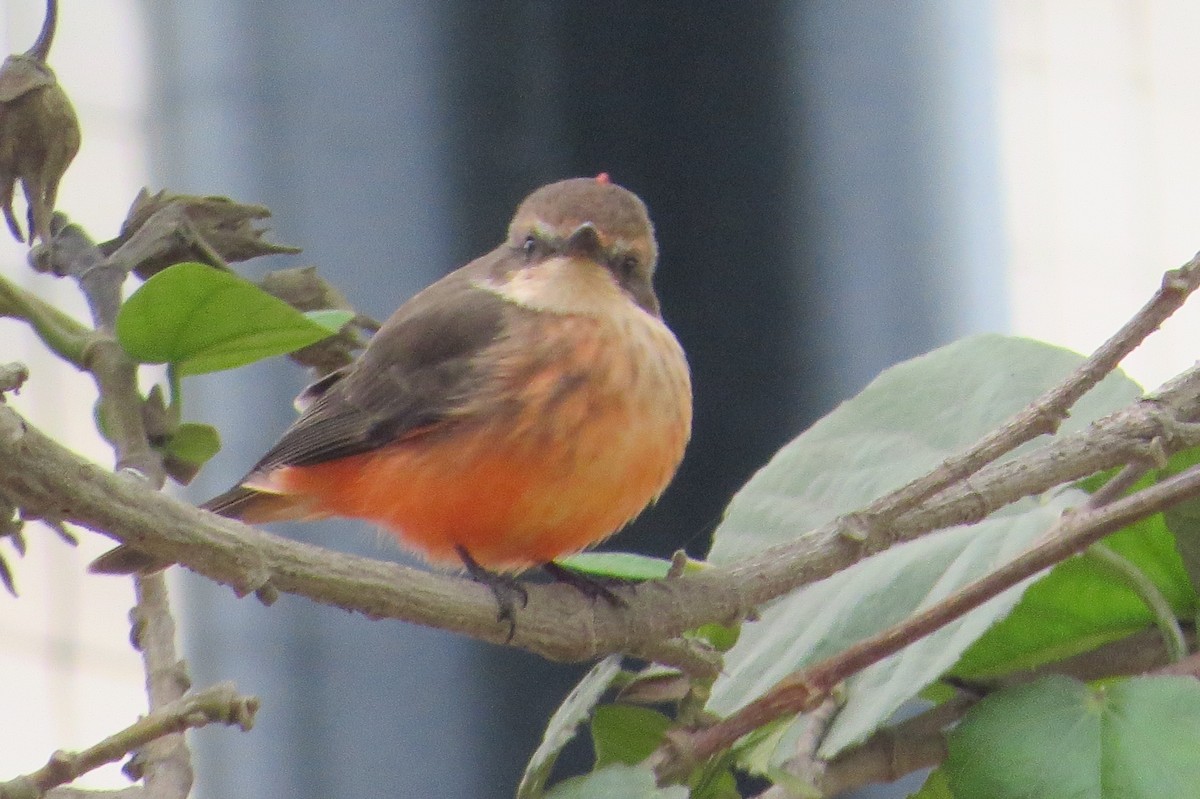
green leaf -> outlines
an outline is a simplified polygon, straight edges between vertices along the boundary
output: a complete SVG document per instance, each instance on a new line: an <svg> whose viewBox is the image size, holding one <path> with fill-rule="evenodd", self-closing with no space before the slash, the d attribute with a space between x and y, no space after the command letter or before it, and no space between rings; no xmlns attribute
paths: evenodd
<svg viewBox="0 0 1200 799"><path fill-rule="evenodd" d="M943 768L937 768L930 773L921 788L915 793L910 795L909 799L956 799L950 788L948 779Z"/></svg>
<svg viewBox="0 0 1200 799"><path fill-rule="evenodd" d="M1174 534L1181 561L1187 576L1195 591L1200 591L1200 499L1191 499L1178 504L1164 511L1163 517L1166 527ZM1160 473L1163 478L1175 475L1195 465L1200 462L1200 447L1177 453Z"/></svg>
<svg viewBox="0 0 1200 799"><path fill-rule="evenodd" d="M649 708L625 704L610 704L597 707L593 713L591 729L596 758L595 764L597 768L616 763L635 765L648 757L660 744L666 731L672 723L671 719L659 712Z"/></svg>
<svg viewBox="0 0 1200 799"><path fill-rule="evenodd" d="M724 674L716 681L709 709L724 715L762 694L791 671L823 659L938 602L963 585L994 570L1024 550L1070 507L1087 497L1082 492L1068 491L1046 504L1024 502L971 527L957 528L902 544L808 587L766 609L758 623L744 625L740 642L728 653ZM1028 580L892 656L854 675L846 684L846 700L826 734L819 754L826 759L873 733L902 705L954 665L963 651L1015 604Z"/></svg>
<svg viewBox="0 0 1200 799"><path fill-rule="evenodd" d="M304 316L327 330L333 334L339 333L343 327L356 318L355 312L338 309L321 309L304 312Z"/></svg>
<svg viewBox="0 0 1200 799"><path fill-rule="evenodd" d="M657 787L653 772L647 768L614 764L588 774L563 781L547 794L548 799L688 799L688 788L679 785L662 788Z"/></svg>
<svg viewBox="0 0 1200 799"><path fill-rule="evenodd" d="M784 448L737 493L716 533L710 561L728 564L772 545L789 541L929 471L1011 417L1077 367L1083 359L1074 353L1027 339L988 335L969 338L892 368ZM769 605L758 622L745 624L738 642L727 655L725 671L715 684L710 709L723 715L760 696L786 674L831 655L940 600L955 589L1011 559L1054 522L1065 507L1082 499L1080 492L1066 491L1043 503L1031 500L1007 508L975 526L951 529L891 549ZM819 753L827 758L878 729L902 703L913 697L955 663L961 653L1009 610L1020 596L1020 586L849 680L845 705L835 719ZM1095 418L1127 404L1142 393L1138 385L1115 373L1079 402L1063 430L1079 430Z"/></svg>
<svg viewBox="0 0 1200 799"><path fill-rule="evenodd" d="M586 720L600 698L621 672L619 655L611 655L598 662L571 692L551 717L542 740L526 767L516 793L517 799L533 799L544 795L544 787L560 752L575 736L579 725Z"/></svg>
<svg viewBox="0 0 1200 799"><path fill-rule="evenodd" d="M723 759L719 759L709 764L703 766L693 773L689 779L689 799L742 799L737 787L737 780L728 762Z"/></svg>
<svg viewBox="0 0 1200 799"><path fill-rule="evenodd" d="M1196 795L1200 777L1200 683L1189 677L1150 677L1130 679L1095 688L1062 676L1052 676L991 695L970 711L957 728L948 735L948 757L944 766L955 799L1018 799L1082 797L1089 799L1156 799Z"/></svg>
<svg viewBox="0 0 1200 799"><path fill-rule="evenodd" d="M987 632L964 655L952 673L966 679L985 678L1034 667L1078 654L1143 629L1153 623L1153 613L1126 583L1093 558L1075 558L1059 564L1047 576L1030 587L1010 615ZM1191 618L1197 610L1197 597L1164 514L1143 519L1106 538L1104 543L1140 568L1162 593L1180 618ZM1196 457L1197 452L1184 452L1173 457L1164 474L1175 474ZM1149 475L1132 488L1139 491L1156 481L1156 475ZM1087 481L1090 491L1099 488L1101 482ZM1180 547L1186 533L1181 532Z"/></svg>
<svg viewBox="0 0 1200 799"><path fill-rule="evenodd" d="M785 760L795 755L800 737L805 731L802 725L791 723L785 719L771 722L756 729L740 740L733 749L739 767L750 775L773 778Z"/></svg>
<svg viewBox="0 0 1200 799"><path fill-rule="evenodd" d="M671 565L667 560L629 553L615 552L585 552L557 559L556 563L569 569L590 575L596 576L639 581L665 578Z"/></svg>
<svg viewBox="0 0 1200 799"><path fill-rule="evenodd" d="M181 423L166 445L166 452L180 460L196 466L201 466L215 455L220 449L221 445L219 433L215 428L209 425L196 423Z"/></svg>
<svg viewBox="0 0 1200 799"><path fill-rule="evenodd" d="M729 650L736 644L741 632L741 624L725 625L714 623L708 623L701 626L691 633L692 636L705 640L716 650L720 652L725 652Z"/></svg>
<svg viewBox="0 0 1200 799"><path fill-rule="evenodd" d="M855 509L929 471L996 428L1073 371L1084 359L1076 353L1029 339L988 334L967 338L885 370L857 396L845 402L783 448L733 498L715 535L708 562L725 565L777 544L796 540L809 530ZM1060 430L1067 432L1081 430L1094 419L1129 403L1142 394L1139 386L1119 372L1109 376L1077 403ZM1018 452L1040 444L1035 440Z"/></svg>
<svg viewBox="0 0 1200 799"><path fill-rule="evenodd" d="M264 358L291 352L329 337L330 330L278 299L236 275L198 263L179 263L153 276L123 303L115 324L118 339L130 356L141 363L173 363L181 376L233 368Z"/></svg>

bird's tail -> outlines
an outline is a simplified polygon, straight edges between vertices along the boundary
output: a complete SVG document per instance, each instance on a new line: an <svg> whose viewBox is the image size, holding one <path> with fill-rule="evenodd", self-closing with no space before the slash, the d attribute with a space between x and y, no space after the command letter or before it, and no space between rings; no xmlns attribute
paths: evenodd
<svg viewBox="0 0 1200 799"><path fill-rule="evenodd" d="M314 514L301 498L290 495L266 492L239 485L203 503L199 507L222 516L252 524L280 521L311 519L321 514ZM145 553L128 545L123 544L97 557L89 566L89 572L104 574L147 574L169 567L172 563Z"/></svg>
<svg viewBox="0 0 1200 799"><path fill-rule="evenodd" d="M263 491L242 485L238 485L200 505L200 508L228 518L240 520L249 524L257 524L274 521L291 521L311 519L314 515L303 498L293 495Z"/></svg>

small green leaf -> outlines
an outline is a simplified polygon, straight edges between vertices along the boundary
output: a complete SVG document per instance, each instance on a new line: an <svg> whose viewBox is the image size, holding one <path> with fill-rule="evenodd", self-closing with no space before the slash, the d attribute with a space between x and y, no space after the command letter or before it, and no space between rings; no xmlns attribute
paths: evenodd
<svg viewBox="0 0 1200 799"><path fill-rule="evenodd" d="M586 720L602 695L621 672L619 655L611 655L598 662L571 692L550 719L542 740L526 767L516 793L517 799L535 799L544 795L544 786L561 750L575 737L579 725Z"/></svg>
<svg viewBox="0 0 1200 799"><path fill-rule="evenodd" d="M612 552L586 552L558 559L556 563L575 571L593 576L642 581L665 578L671 565L670 561L630 553Z"/></svg>
<svg viewBox="0 0 1200 799"><path fill-rule="evenodd" d="M688 789L680 785L658 788L654 774L649 768L614 764L585 775L568 779L557 785L546 795L550 799L688 799Z"/></svg>
<svg viewBox="0 0 1200 799"><path fill-rule="evenodd" d="M930 773L921 788L915 793L910 795L909 799L956 799L950 788L948 779L943 768L937 768Z"/></svg>
<svg viewBox="0 0 1200 799"><path fill-rule="evenodd" d="M233 368L268 357L295 351L330 336L330 330L278 299L236 275L198 263L179 263L153 276L124 303L115 322L118 339L130 356L142 363L173 363L181 376Z"/></svg>
<svg viewBox="0 0 1200 799"><path fill-rule="evenodd" d="M200 467L220 451L221 444L219 433L216 428L209 425L196 423L184 423L179 426L166 445L166 452L177 459Z"/></svg>
<svg viewBox="0 0 1200 799"><path fill-rule="evenodd" d="M634 765L644 760L658 747L671 723L671 719L659 712L649 708L625 704L609 704L597 707L593 714L591 730L596 758L595 764L597 768L616 763Z"/></svg>
<svg viewBox="0 0 1200 799"><path fill-rule="evenodd" d="M734 747L732 753L739 767L747 773L756 776L772 778L786 759L795 756L799 739L805 732L804 726L793 722L789 717L768 723L745 735Z"/></svg>
<svg viewBox="0 0 1200 799"><path fill-rule="evenodd" d="M354 312L338 309L321 309L305 312L304 316L334 334L340 332L345 325L354 320L356 316Z"/></svg>
<svg viewBox="0 0 1200 799"><path fill-rule="evenodd" d="M1194 796L1200 778L1200 683L1189 677L1150 677L1129 679L1094 688L1063 676L1053 676L998 692L979 703L947 737L949 755L944 766L955 799L1011 799L1085 797L1092 799L1147 799Z"/></svg>
<svg viewBox="0 0 1200 799"><path fill-rule="evenodd" d="M727 652L737 643L741 630L741 624L725 625L714 623L708 623L699 627L691 634L708 642L715 649L720 652Z"/></svg>
<svg viewBox="0 0 1200 799"><path fill-rule="evenodd" d="M103 400L98 399L93 403L92 410L93 422L97 430L104 439L111 442L112 438Z"/></svg>
<svg viewBox="0 0 1200 799"><path fill-rule="evenodd" d="M1177 548L1187 575L1194 589L1200 592L1200 499L1190 499L1169 508L1162 514L1166 526L1175 537ZM1167 467L1159 472L1162 478L1173 476L1200 462L1200 447L1174 454Z"/></svg>

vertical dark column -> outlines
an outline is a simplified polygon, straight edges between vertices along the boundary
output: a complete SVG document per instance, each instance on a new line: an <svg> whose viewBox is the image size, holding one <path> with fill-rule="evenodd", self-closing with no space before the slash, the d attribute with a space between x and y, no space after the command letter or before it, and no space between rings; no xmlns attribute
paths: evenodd
<svg viewBox="0 0 1200 799"><path fill-rule="evenodd" d="M662 255L657 284L666 319L684 344L693 369L696 411L694 436L681 473L660 502L613 542L613 547L665 556L681 546L701 557L727 497L801 425L796 387L812 364L804 352L795 352L785 334L800 313L790 242L789 110L783 93L789 32L779 4L758 3L753 14L738 4L681 4L620 2L494 5L489 12L457 16L448 37L454 51L472 55L448 66L454 87L454 144L463 151L450 161L457 184L468 198L468 220L482 213L501 214L528 188L550 179L603 172L645 198L657 227ZM545 714L568 690L579 670L540 662L521 654L497 649L486 653L480 665L480 680L511 686L494 697L493 728L506 727L505 746L494 750L496 772L514 774L523 754L535 746ZM471 199L488 179L503 186L504 205Z"/></svg>

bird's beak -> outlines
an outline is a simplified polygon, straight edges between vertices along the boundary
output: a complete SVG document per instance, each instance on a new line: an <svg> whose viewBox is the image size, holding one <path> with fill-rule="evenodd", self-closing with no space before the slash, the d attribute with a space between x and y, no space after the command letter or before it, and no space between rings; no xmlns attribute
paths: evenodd
<svg viewBox="0 0 1200 799"><path fill-rule="evenodd" d="M599 233L595 226L590 222L585 222L577 227L569 236L565 244L564 250L567 255L585 256L593 258L600 252L601 244Z"/></svg>

